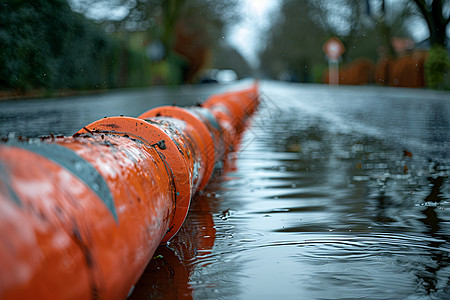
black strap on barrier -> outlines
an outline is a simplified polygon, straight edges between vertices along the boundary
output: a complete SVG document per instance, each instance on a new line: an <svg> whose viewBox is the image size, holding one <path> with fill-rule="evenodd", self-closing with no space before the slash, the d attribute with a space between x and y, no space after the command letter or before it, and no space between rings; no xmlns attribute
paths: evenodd
<svg viewBox="0 0 450 300"><path fill-rule="evenodd" d="M0 160L0 179L3 183L4 187L10 198L13 202L19 206L22 206L22 202L20 198L11 186L10 177L9 178L9 173L4 163ZM2 187L0 184L0 188ZM0 192L2 192L1 189Z"/></svg>
<svg viewBox="0 0 450 300"><path fill-rule="evenodd" d="M40 143L19 142L15 143L9 143L10 146L18 147L38 154L56 163L68 170L86 184L89 188L93 190L104 203L107 206L117 223L118 219L115 206L111 192L105 180L99 172L87 161L71 150L63 146L56 144Z"/></svg>

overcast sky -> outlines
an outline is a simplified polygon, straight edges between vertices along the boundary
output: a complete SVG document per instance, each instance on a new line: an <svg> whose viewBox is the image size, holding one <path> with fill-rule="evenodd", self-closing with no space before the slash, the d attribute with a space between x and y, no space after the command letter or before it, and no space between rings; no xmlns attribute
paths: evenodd
<svg viewBox="0 0 450 300"><path fill-rule="evenodd" d="M231 45L238 49L238 50L248 61L252 67L257 67L259 63L257 56L257 52L264 44L264 34L269 28L272 22L277 16L279 12L279 5L280 1L276 0L241 0L240 9L239 9L242 14L242 20L240 23L234 24L230 27L227 38Z"/></svg>

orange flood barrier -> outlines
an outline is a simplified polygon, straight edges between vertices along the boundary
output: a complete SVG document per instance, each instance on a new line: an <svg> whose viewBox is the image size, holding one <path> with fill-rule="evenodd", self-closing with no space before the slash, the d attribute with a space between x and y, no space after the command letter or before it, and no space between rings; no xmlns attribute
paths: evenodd
<svg viewBox="0 0 450 300"><path fill-rule="evenodd" d="M86 126L71 137L53 136L25 141L8 141L0 145L0 299L124 299L141 275L158 245L171 239L181 227L187 215L194 192L204 189L211 178L215 165L220 165L225 154L236 146L236 141L258 104L258 90L256 83L249 89L212 96L201 106L184 108L168 106L151 109L137 118L127 117L104 118Z"/></svg>

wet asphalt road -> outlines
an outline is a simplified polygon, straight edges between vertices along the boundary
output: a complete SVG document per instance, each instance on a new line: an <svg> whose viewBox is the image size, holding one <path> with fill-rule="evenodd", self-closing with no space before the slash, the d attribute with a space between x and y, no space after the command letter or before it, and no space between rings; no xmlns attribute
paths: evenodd
<svg viewBox="0 0 450 300"><path fill-rule="evenodd" d="M219 299L381 299L447 299L450 295L450 155L450 92L372 87L310 85L263 81L261 85L262 104L244 135L239 153L232 154L227 169L216 176L205 192L195 197L185 224L170 245L159 247L130 299L166 299L170 298ZM122 115L136 116L155 106L170 104L189 105L204 101L209 94L246 85L240 84L225 86L209 85L122 91L87 97L0 102L0 137L10 132L31 137L49 133L70 135L83 126L105 116Z"/></svg>
<svg viewBox="0 0 450 300"><path fill-rule="evenodd" d="M214 84L197 86L157 87L142 89L117 90L95 95L58 98L17 100L0 101L0 136L4 137L13 132L16 136L35 137L42 135L55 134L71 135L84 126L104 117L117 116L121 115L135 117L152 108L158 106L175 104L181 106L194 105L202 102L213 93L220 92L230 88L238 88L240 83L233 85L227 85L223 86Z"/></svg>

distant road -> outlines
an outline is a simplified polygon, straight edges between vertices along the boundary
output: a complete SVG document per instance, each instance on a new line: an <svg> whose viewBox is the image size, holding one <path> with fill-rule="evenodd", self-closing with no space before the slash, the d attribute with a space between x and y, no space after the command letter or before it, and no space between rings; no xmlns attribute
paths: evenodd
<svg viewBox="0 0 450 300"><path fill-rule="evenodd" d="M443 155L450 142L450 133L443 129L449 127L450 103L450 93L446 92L420 89L395 88L371 86L341 86L333 87L317 84L301 84L270 81L262 81L260 85L263 98L275 105L286 101L294 108L299 106L303 110L314 112L325 118L330 118L355 129L380 134L414 148L415 145L426 145ZM135 117L154 107L175 104L182 106L188 106L203 102L211 94L247 87L253 82L249 80L226 84L187 85L172 87L155 87L140 89L118 90L96 95L43 99L0 101L0 137L4 137L13 131L16 136L35 137L42 135L55 134L71 135L84 126L104 117L121 115Z"/></svg>
<svg viewBox="0 0 450 300"><path fill-rule="evenodd" d="M235 89L251 83L247 81L224 85L218 84L188 85L169 87L155 87L140 89L117 90L97 95L42 99L33 99L0 101L0 137L4 137L13 132L16 136L35 137L52 133L56 134L71 135L84 126L104 117L122 115L135 117L152 108L158 106L175 104L182 106L194 105L202 102L211 94L223 92L230 89Z"/></svg>

